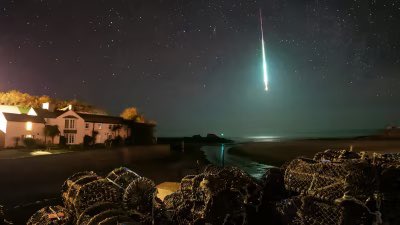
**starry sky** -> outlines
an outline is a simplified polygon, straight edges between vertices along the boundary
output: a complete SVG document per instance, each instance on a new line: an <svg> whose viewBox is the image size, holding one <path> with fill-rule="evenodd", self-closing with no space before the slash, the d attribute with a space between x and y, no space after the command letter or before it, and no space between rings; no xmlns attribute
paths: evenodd
<svg viewBox="0 0 400 225"><path fill-rule="evenodd" d="M58 98L76 98L89 102L117 115L126 107L133 105L148 118L158 121L157 131L160 136L169 136L214 133L224 133L228 136L284 135L289 133L332 130L381 128L389 124L400 122L400 0L379 1L375 0L87 0L0 0L0 91L15 89L37 95L45 94ZM270 90L266 93L263 86L260 33L259 9L262 9L270 85Z"/></svg>

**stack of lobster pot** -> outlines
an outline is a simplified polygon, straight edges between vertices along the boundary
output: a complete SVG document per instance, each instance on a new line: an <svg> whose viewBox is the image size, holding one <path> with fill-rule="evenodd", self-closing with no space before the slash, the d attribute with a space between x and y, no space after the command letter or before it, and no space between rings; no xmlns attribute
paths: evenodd
<svg viewBox="0 0 400 225"><path fill-rule="evenodd" d="M364 158L363 154L352 153L351 151L341 150L338 151L331 150L317 154L313 159L299 158L291 161L287 166L285 170L284 179L285 187L294 196L289 202L296 203L294 209L290 207L283 207L285 199L279 203L281 209L286 210L297 211L296 213L292 213L293 217L289 224L324 224L328 225L349 224L372 224L375 220L379 220L379 213L377 213L377 199L375 194L377 189L377 185L376 181L377 175L375 169L369 161Z"/></svg>
<svg viewBox="0 0 400 225"><path fill-rule="evenodd" d="M262 187L257 183L247 174L241 170L233 167L219 168L213 166L206 168L204 172L198 175L193 175L184 177L181 182L180 189L176 192L168 196L164 199L167 209L172 212L174 224L188 225L191 224L254 224L249 222L250 217L249 215L256 211L261 204L262 198Z"/></svg>
<svg viewBox="0 0 400 225"><path fill-rule="evenodd" d="M71 215L67 209L63 207L58 205L59 206L51 206L45 207L41 209L31 216L32 217L28 220L27 225L72 225L74 220Z"/></svg>
<svg viewBox="0 0 400 225"><path fill-rule="evenodd" d="M104 225L107 224L113 225L115 224L137 225L141 224L137 222L133 222L132 218L129 217L122 208L118 207L116 204L108 202L99 202L89 207L83 211L77 220L76 225L95 225L100 224Z"/></svg>
<svg viewBox="0 0 400 225"><path fill-rule="evenodd" d="M152 180L141 176L127 168L121 167L112 171L108 174L106 179L113 183L121 189L121 196L123 208L132 217L144 224L151 224L155 223L160 224L168 224L169 219L165 212L164 206L161 200L156 197L157 191L155 184Z"/></svg>
<svg viewBox="0 0 400 225"><path fill-rule="evenodd" d="M110 181L99 176L93 172L82 172L75 174L66 180L62 188L62 197L64 204L69 210L75 214L74 220L76 225L117 224L122 222L125 224L134 224L133 219L129 218L126 212L120 207L121 200L121 192L120 188Z"/></svg>
<svg viewBox="0 0 400 225"><path fill-rule="evenodd" d="M85 210L94 204L100 202L105 202L118 203L121 201L119 192L121 191L114 184L92 172L80 172L75 174L69 178L65 181L62 187L62 197L65 207L78 216Z"/></svg>

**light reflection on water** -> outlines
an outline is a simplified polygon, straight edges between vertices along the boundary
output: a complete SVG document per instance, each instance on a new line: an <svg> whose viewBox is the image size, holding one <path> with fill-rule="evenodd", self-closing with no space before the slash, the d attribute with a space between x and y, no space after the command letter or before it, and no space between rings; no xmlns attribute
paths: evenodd
<svg viewBox="0 0 400 225"><path fill-rule="evenodd" d="M205 153L207 159L211 164L223 167L226 166L234 166L238 167L257 179L261 178L267 168L271 168L272 166L255 162L247 158L230 154L229 153L228 148L235 146L233 145L222 144L217 146L204 146L200 149Z"/></svg>

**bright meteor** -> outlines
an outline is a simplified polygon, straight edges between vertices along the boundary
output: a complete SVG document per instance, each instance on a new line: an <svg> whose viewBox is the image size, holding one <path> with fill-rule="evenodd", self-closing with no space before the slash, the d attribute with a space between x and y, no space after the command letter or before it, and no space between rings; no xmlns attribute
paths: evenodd
<svg viewBox="0 0 400 225"><path fill-rule="evenodd" d="M263 66L263 78L265 86L265 90L268 91L268 87L269 83L268 78L268 69L266 57L265 44L263 30L262 15L261 8L260 10L260 18L261 34L262 48Z"/></svg>

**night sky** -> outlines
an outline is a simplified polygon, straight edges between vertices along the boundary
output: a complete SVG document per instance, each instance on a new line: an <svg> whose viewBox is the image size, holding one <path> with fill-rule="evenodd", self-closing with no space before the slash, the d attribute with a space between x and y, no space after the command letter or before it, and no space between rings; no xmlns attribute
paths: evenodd
<svg viewBox="0 0 400 225"><path fill-rule="evenodd" d="M276 135L312 131L347 129L381 128L392 123L400 123L400 0L380 1L376 0L210 0L63 0L0 0L0 91L14 89L38 95L44 94L58 98L78 98L98 106L117 116L124 108L133 105L148 118L158 121L158 134L165 136L203 134L208 132L223 133L227 136ZM259 18L258 14L260 7L263 11L264 31L270 80L270 90L265 93L263 85Z"/></svg>

